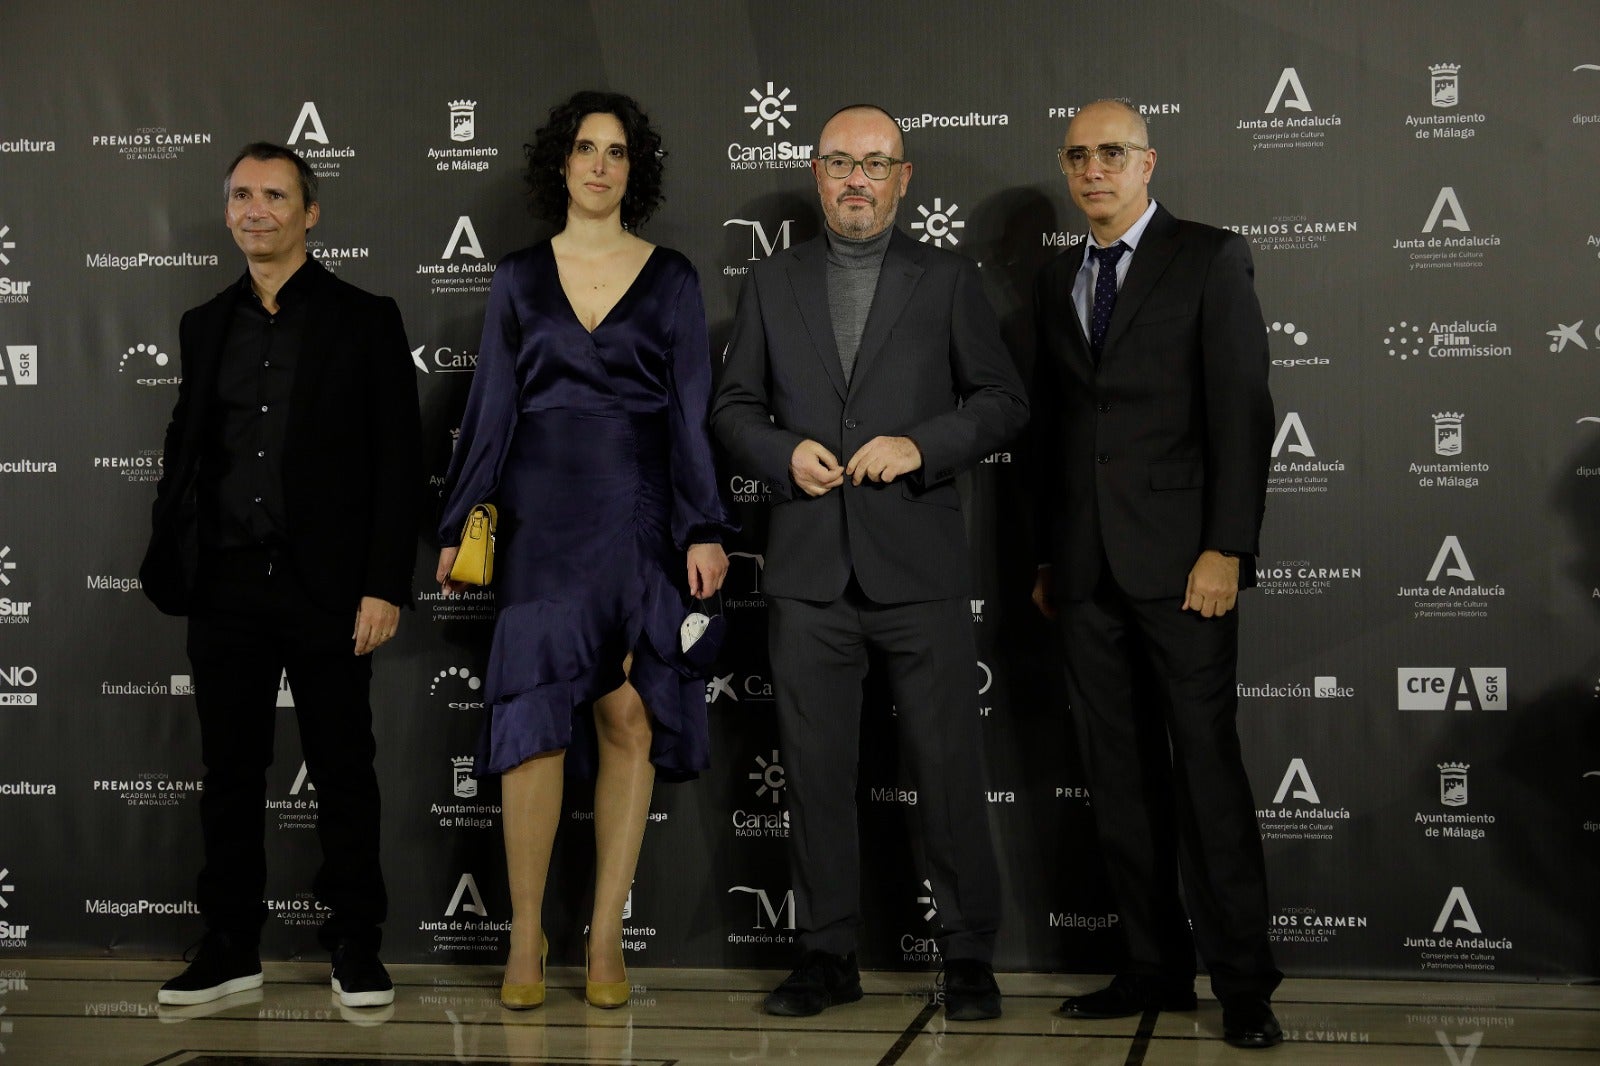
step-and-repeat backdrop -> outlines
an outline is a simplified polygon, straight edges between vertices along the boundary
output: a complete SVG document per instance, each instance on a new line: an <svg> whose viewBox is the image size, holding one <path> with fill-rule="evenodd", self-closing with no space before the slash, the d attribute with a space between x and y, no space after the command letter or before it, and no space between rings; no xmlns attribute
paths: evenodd
<svg viewBox="0 0 1600 1066"><path fill-rule="evenodd" d="M1146 114L1160 158L1152 190L1172 211L1247 235L1269 329L1278 417L1258 590L1244 596L1241 726L1269 861L1278 956L1294 975L1547 979L1600 977L1600 394L1600 9L1590 2L1345 3L815 2L278 4L251 11L179 1L0 7L0 964L50 954L174 955L197 935L199 744L181 622L156 614L135 579L177 378L179 314L237 278L243 263L223 225L222 168L244 141L291 143L322 175L322 216L311 250L342 278L400 301L424 407L430 493L436 496L471 376L490 276L498 258L551 232L523 209L522 148L550 105L582 87L615 87L642 100L669 149L666 204L644 235L687 252L699 269L718 351L750 265L818 232L819 215L807 163L823 120L842 104L873 100L900 116L915 171L898 223L909 235L977 260L1022 369L1030 369L1029 286L1042 262L1078 248L1083 230L1052 155L1077 104L1124 97ZM1007 905L997 961L1002 968L1095 971L1114 966L1118 919L1105 887L1052 636L1031 610L1027 465L1016 447L990 456L962 483L972 541L973 707L985 726L988 801ZM775 731L762 590L765 484L725 465L723 483L744 524L727 586L731 641L708 686L716 762L697 783L659 787L625 927L636 965L782 966L791 961L794 913L786 869L785 759ZM445 600L430 583L435 550L419 529L415 610L375 662L391 961L495 962L509 925L496 782L468 776L494 601L491 591ZM919 797L897 770L888 699L869 679L859 803L869 861L865 965L936 969L938 910L907 828ZM270 955L314 954L317 793L285 713L269 785ZM593 850L589 787L571 782L546 913L559 958L579 959Z"/></svg>

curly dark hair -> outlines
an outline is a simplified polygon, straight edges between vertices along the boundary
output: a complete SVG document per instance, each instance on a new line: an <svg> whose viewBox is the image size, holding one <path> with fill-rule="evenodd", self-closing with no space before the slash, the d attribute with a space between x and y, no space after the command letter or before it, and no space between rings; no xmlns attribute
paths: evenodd
<svg viewBox="0 0 1600 1066"><path fill-rule="evenodd" d="M569 200L565 176L565 163L572 150L583 118L594 113L614 114L624 129L630 166L627 187L621 205L622 225L632 231L647 221L661 203L664 152L660 138L635 100L623 94L600 91L580 91L564 102L551 108L547 123L535 132L533 143L523 145L528 165L523 177L528 185L529 206L536 215L559 224L565 221Z"/></svg>

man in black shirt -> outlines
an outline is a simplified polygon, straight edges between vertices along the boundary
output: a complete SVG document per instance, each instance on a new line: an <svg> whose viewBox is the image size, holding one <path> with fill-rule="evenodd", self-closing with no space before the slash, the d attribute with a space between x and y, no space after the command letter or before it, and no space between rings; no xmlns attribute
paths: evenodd
<svg viewBox="0 0 1600 1066"><path fill-rule="evenodd" d="M271 764L279 677L287 671L309 776L316 786L323 862L313 887L328 916L318 936L333 958L332 986L344 1006L378 1006L393 1002L393 986L377 955L388 900L379 866L379 799L369 698L372 651L395 636L401 604L409 603L420 498L420 422L416 387L398 306L336 279L306 253L306 233L319 219L315 174L288 148L258 142L243 149L228 171L226 221L248 264L242 278L184 317L180 329L182 382L166 438L151 541L140 573L145 592L162 612L189 617L188 638L206 772L200 806L206 856L196 894L207 932L191 965L159 990L161 1004L196 1004L262 985L258 938L265 918L265 769Z"/></svg>

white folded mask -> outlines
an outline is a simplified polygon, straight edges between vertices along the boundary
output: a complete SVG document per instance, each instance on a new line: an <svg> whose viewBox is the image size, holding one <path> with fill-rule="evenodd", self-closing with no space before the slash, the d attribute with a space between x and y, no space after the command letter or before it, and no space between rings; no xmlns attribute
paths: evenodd
<svg viewBox="0 0 1600 1066"><path fill-rule="evenodd" d="M686 616L680 627L681 650L686 652L702 637L710 623L710 619L706 614L697 611L691 613Z"/></svg>

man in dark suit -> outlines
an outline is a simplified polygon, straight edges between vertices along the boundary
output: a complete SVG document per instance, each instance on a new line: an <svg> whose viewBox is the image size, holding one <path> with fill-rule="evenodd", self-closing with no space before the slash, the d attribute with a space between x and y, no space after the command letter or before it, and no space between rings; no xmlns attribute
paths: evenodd
<svg viewBox="0 0 1600 1066"><path fill-rule="evenodd" d="M1060 255L1042 273L1036 291L1039 345L1033 402L1042 555L1033 599L1047 615L1060 614L1068 683L1107 868L1127 941L1129 965L1107 988L1063 1002L1065 1014L1096 1018L1192 1008L1196 941L1224 1010L1224 1036L1238 1047L1265 1047L1282 1039L1269 999L1281 977L1271 956L1263 853L1236 729L1237 592L1253 583L1274 417L1267 382L1269 358L1247 242L1235 234L1175 218L1147 196L1156 157L1140 114L1118 101L1099 101L1081 110L1069 126L1059 158L1074 200L1089 219L1088 247ZM1180 870L1188 912L1178 896Z"/></svg>
<svg viewBox="0 0 1600 1066"><path fill-rule="evenodd" d="M323 862L313 888L329 915L318 935L333 957L332 987L346 1007L390 1004L394 990L377 954L387 903L379 862L379 799L369 698L372 651L394 637L401 604L409 603L419 507L420 427L417 391L397 305L338 280L307 255L306 233L319 219L315 176L303 160L287 148L258 142L244 149L227 172L225 219L248 264L244 275L212 300L184 314L180 328L182 382L164 446L164 466L153 510L153 535L139 575L147 595L163 613L189 616L188 636L206 772L200 806L205 852L196 898L208 930L190 966L160 989L161 1004L199 1004L262 984L258 939L265 918L264 773L271 763L279 678L287 670L309 776L315 784Z"/></svg>
<svg viewBox="0 0 1600 1066"><path fill-rule="evenodd" d="M981 740L973 681L976 656L969 614L969 562L955 476L1019 432L1028 417L1024 392L970 260L904 237L892 223L911 174L897 122L878 107L854 105L825 124L812 167L827 224L825 234L756 266L743 289L712 415L713 429L740 465L772 485L773 501L763 584L770 603L770 653L791 816L790 857L802 962L764 1002L769 1014L808 1015L861 996L855 952L860 922L856 793L858 732L869 649L882 654L897 710L901 754L920 799L914 808L939 908L948 1018L996 1018L1002 1007L991 964L1000 906L980 768Z"/></svg>

